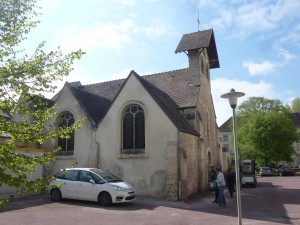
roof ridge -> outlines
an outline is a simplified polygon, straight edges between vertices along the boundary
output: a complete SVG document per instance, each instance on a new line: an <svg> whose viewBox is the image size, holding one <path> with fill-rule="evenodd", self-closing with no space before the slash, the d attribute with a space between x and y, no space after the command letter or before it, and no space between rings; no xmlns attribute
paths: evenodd
<svg viewBox="0 0 300 225"><path fill-rule="evenodd" d="M139 76L143 77L147 77L155 75L159 75L166 74L172 72L177 72L186 70L189 68L183 68L179 69L171 70L168 71L156 73L148 74L144 75L140 75L137 73ZM99 84L103 84L117 81L123 81L127 79L125 78L122 78L118 79L110 80L99 82L89 84L81 85L85 87Z"/></svg>
<svg viewBox="0 0 300 225"><path fill-rule="evenodd" d="M194 34L200 32L214 31L213 30L212 28L209 29L196 31L191 33L183 34L184 35L189 35Z"/></svg>
<svg viewBox="0 0 300 225"><path fill-rule="evenodd" d="M86 87L87 86L89 86L94 85L107 83L117 81L122 81L126 79L127 78L121 78L119 79L111 80L99 82L88 84L82 85Z"/></svg>
<svg viewBox="0 0 300 225"><path fill-rule="evenodd" d="M94 96L99 98L103 98L105 97L96 94L92 92L90 92L84 89L73 86L69 86L72 88L75 88L80 91L82 91L86 93Z"/></svg>
<svg viewBox="0 0 300 225"><path fill-rule="evenodd" d="M183 68L181 69L171 70L163 72L156 73L144 75L142 77L150 76L157 75L166 74L172 72L177 72L189 69L187 68Z"/></svg>

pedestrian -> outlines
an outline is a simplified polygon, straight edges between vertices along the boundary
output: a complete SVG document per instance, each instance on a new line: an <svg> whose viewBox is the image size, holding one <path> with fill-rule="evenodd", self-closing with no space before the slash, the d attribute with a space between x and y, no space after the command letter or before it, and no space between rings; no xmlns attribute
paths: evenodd
<svg viewBox="0 0 300 225"><path fill-rule="evenodd" d="M217 177L216 182L218 187L219 193L218 201L219 205L219 207L226 207L226 202L224 194L225 185L225 181L224 176L220 169L221 168L217 168L216 171L217 173Z"/></svg>
<svg viewBox="0 0 300 225"><path fill-rule="evenodd" d="M210 182L216 182L217 176L217 172L214 167L215 166L211 166L210 175ZM213 203L218 203L219 192L218 187L217 185L214 185L215 198L213 202L212 200Z"/></svg>
<svg viewBox="0 0 300 225"><path fill-rule="evenodd" d="M230 167L227 171L227 175L226 182L227 180L227 185L230 195L231 199L233 197L233 193L235 188L236 181L234 180L236 180L234 174L233 175L232 171Z"/></svg>

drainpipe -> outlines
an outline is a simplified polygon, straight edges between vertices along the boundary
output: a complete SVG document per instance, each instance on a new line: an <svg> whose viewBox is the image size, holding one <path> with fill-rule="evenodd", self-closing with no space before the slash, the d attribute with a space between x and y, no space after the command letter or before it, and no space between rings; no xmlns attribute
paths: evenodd
<svg viewBox="0 0 300 225"><path fill-rule="evenodd" d="M99 159L100 155L99 150L99 144L96 139L96 133L98 126L94 121L93 121L91 125L93 129L94 136L91 144L96 146L96 153L95 158L96 156L95 167L98 168L99 168L99 162L100 164Z"/></svg>
<svg viewBox="0 0 300 225"><path fill-rule="evenodd" d="M180 135L180 131L178 131L177 153L177 173L178 185L178 189L177 189L178 191L177 196L178 200L181 200L181 188L182 190L181 183L181 146Z"/></svg>

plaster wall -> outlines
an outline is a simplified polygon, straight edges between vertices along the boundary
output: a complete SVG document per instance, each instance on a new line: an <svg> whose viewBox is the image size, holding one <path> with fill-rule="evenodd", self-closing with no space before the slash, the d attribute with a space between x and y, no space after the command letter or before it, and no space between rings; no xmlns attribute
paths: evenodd
<svg viewBox="0 0 300 225"><path fill-rule="evenodd" d="M169 181L169 171L177 171L175 164L173 169L167 161L167 153L169 160L173 160L176 155L178 133L177 129L153 99L142 86L135 76L130 76L127 82L121 92L115 100L112 106L101 123L97 131L97 139L100 143L100 166L105 169L117 175L132 185L137 191L138 195L162 197L168 197L168 193L171 189L176 193L176 187L168 185ZM145 117L145 154L128 154L130 155L121 154L122 144L122 114L124 109L131 104L138 104L144 109ZM176 175L171 174L172 179L176 180Z"/></svg>
<svg viewBox="0 0 300 225"><path fill-rule="evenodd" d="M77 162L79 167L83 167L87 163L90 150L91 141L94 136L93 131L90 124L90 120L87 120L80 129L76 130L75 132L74 155L65 155L67 156L59 155L56 156L56 161L51 164L45 168L45 174L53 174L57 172L61 169L68 167L70 167L72 163ZM60 95L57 101L58 106L54 109L58 114L58 115L66 111L70 112L74 115L75 121L81 120L82 118L87 117L82 108L77 100L74 96L69 88L65 86L61 91ZM44 144L43 148L50 151L57 148L57 139L53 139L48 141ZM52 124L56 122L57 118L53 118L48 124Z"/></svg>

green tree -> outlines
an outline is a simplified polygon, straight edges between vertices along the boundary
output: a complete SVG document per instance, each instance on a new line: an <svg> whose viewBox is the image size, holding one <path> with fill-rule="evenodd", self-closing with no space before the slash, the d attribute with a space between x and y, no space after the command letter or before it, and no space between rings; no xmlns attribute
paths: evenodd
<svg viewBox="0 0 300 225"><path fill-rule="evenodd" d="M294 151L293 144L299 140L299 135L290 117L285 108L279 100L271 100L260 97L252 97L240 105L237 112L237 118L238 140L239 149L242 153L244 157L252 157L257 160L258 164L262 165L266 165L270 163L276 163L280 161L290 161Z"/></svg>
<svg viewBox="0 0 300 225"><path fill-rule="evenodd" d="M291 103L291 112L300 112L300 98L298 97L296 98L294 98Z"/></svg>
<svg viewBox="0 0 300 225"><path fill-rule="evenodd" d="M29 146L40 146L47 140L51 138L68 137L71 132L80 127L82 121L77 121L73 127L67 128L61 128L55 125L46 128L44 124L56 114L52 113L54 106L43 97L43 93L51 92L53 93L56 88L52 81L61 80L70 73L73 60L80 59L83 53L81 50L64 55L59 48L46 54L43 50L44 42L38 45L33 54L29 56L25 53L25 50L19 48L20 44L26 39L26 36L32 28L36 27L39 21L35 20L37 13L36 0L14 0L6 1L1 0L0 3L0 136L5 138L1 138L0 143L0 187L5 184L11 187L15 187L19 193L28 192L35 192L47 187L47 182L48 178L40 178L33 180L27 180L27 174L34 171L37 165L47 165L49 161L54 160L53 154L57 149L53 152L46 152L40 156L33 157L29 157L23 154L17 154L15 150L19 143ZM18 115L19 120L7 120L2 116L6 114L10 115L14 117ZM0 205L4 205L7 199L0 201Z"/></svg>

